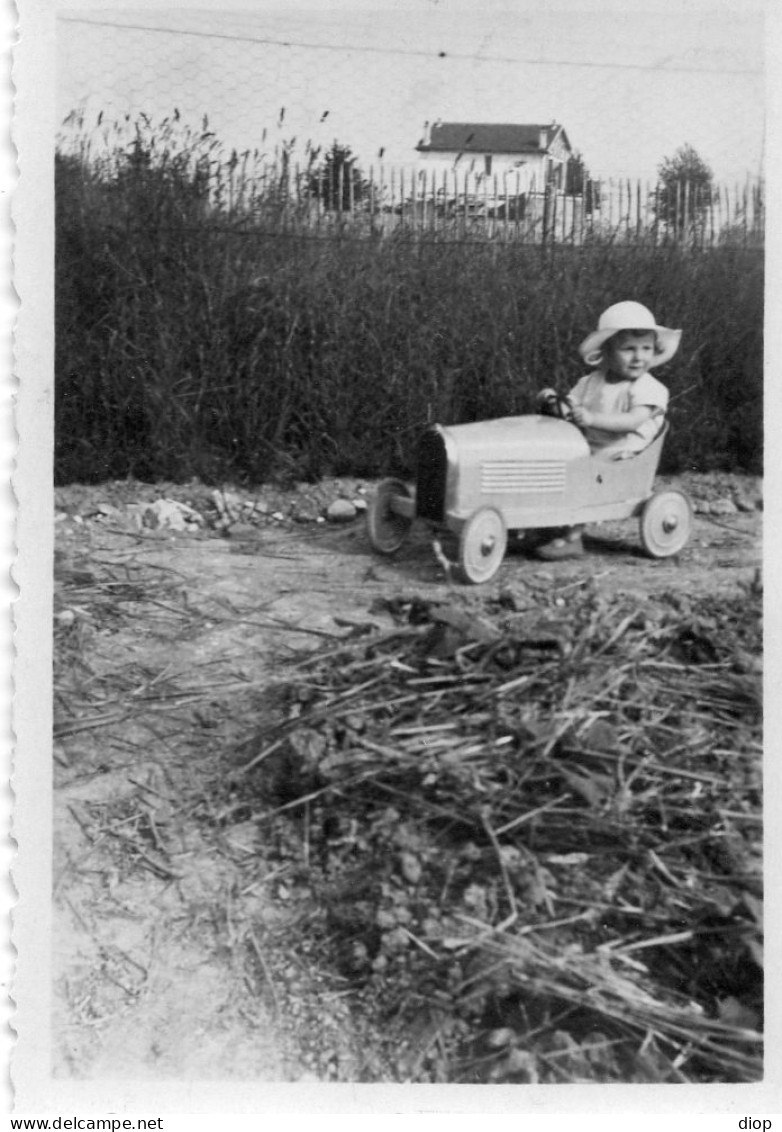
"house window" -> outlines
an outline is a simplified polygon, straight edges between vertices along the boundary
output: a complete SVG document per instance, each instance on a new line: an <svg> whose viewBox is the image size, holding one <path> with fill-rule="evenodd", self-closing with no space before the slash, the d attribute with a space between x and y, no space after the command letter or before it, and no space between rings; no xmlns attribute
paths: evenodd
<svg viewBox="0 0 782 1132"><path fill-rule="evenodd" d="M484 156L485 168L485 172L486 176L491 176L492 172L492 154L488 154Z"/></svg>
<svg viewBox="0 0 782 1132"><path fill-rule="evenodd" d="M553 188L558 190L562 188L563 165L552 160L548 163L547 170L547 183Z"/></svg>

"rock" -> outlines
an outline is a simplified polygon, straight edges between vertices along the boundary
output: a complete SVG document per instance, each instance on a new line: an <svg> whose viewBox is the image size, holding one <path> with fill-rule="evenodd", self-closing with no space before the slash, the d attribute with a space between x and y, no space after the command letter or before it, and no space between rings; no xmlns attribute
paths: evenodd
<svg viewBox="0 0 782 1132"><path fill-rule="evenodd" d="M403 927L399 927L383 934L382 939L382 946L384 951L394 953L403 951L409 947L410 943L410 937Z"/></svg>
<svg viewBox="0 0 782 1132"><path fill-rule="evenodd" d="M132 520L133 524L136 528L141 529L143 525L143 517L144 505L136 503L127 504L126 511L127 516Z"/></svg>
<svg viewBox="0 0 782 1132"><path fill-rule="evenodd" d="M737 494L734 498L735 504L739 512L751 512L755 510L755 502L743 494Z"/></svg>
<svg viewBox="0 0 782 1132"><path fill-rule="evenodd" d="M321 509L316 501L308 499L297 500L291 511L291 516L295 521L302 522L313 522L317 520L320 515Z"/></svg>
<svg viewBox="0 0 782 1132"><path fill-rule="evenodd" d="M327 518L333 522L348 522L356 518L357 511L354 505L349 500L343 499L337 499L330 504L327 510Z"/></svg>
<svg viewBox="0 0 782 1132"><path fill-rule="evenodd" d="M714 515L722 515L735 514L737 510L736 504L730 498L723 498L712 502L710 505L710 513Z"/></svg>
<svg viewBox="0 0 782 1132"><path fill-rule="evenodd" d="M711 506L708 501L700 499L693 500L693 508L696 514L711 514Z"/></svg>
<svg viewBox="0 0 782 1132"><path fill-rule="evenodd" d="M368 509L368 505L366 499L358 497L360 498L355 498L351 501L354 507L358 511L365 511Z"/></svg>
<svg viewBox="0 0 782 1132"><path fill-rule="evenodd" d="M85 517L91 518L95 518L99 520L119 516L120 512L118 508L110 504L104 503L99 503L90 509L84 512Z"/></svg>
<svg viewBox="0 0 782 1132"><path fill-rule="evenodd" d="M409 851L401 852L399 861L401 873L406 881L415 886L420 881L423 871L421 863L418 857Z"/></svg>
<svg viewBox="0 0 782 1132"><path fill-rule="evenodd" d="M225 839L230 847L236 849L243 854L250 855L258 852L258 825L251 820L231 826L225 833Z"/></svg>
<svg viewBox="0 0 782 1132"><path fill-rule="evenodd" d="M143 526L152 529L164 529L178 531L184 531L199 525L203 521L201 515L186 504L174 500L162 498L145 505L141 511L141 522Z"/></svg>
<svg viewBox="0 0 782 1132"><path fill-rule="evenodd" d="M232 492L216 490L212 492L212 500L218 512L222 515L236 515L242 509L243 501L241 497L237 494Z"/></svg>
<svg viewBox="0 0 782 1132"><path fill-rule="evenodd" d="M55 619L58 623L60 625L67 628L73 625L76 620L76 615L74 611L70 609L65 609L55 614Z"/></svg>
<svg viewBox="0 0 782 1132"><path fill-rule="evenodd" d="M588 728L583 737L585 745L592 749L608 751L617 751L620 747L617 732L611 724L605 720L598 717Z"/></svg>

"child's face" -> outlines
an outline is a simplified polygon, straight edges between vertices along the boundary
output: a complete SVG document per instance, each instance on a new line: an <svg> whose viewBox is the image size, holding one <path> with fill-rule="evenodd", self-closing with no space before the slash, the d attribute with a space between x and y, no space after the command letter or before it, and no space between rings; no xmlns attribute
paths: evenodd
<svg viewBox="0 0 782 1132"><path fill-rule="evenodd" d="M643 332L621 331L609 341L606 352L607 368L620 379L635 381L646 372L654 357L656 341L654 331Z"/></svg>

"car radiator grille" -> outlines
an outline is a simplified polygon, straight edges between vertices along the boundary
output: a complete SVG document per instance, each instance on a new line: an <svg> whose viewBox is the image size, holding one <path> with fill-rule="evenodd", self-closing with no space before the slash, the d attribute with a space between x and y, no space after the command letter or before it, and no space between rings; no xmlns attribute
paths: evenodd
<svg viewBox="0 0 782 1132"><path fill-rule="evenodd" d="M447 458L443 437L433 428L422 436L419 448L416 482L417 488L416 510L419 517L436 522L442 522L444 517L447 470Z"/></svg>
<svg viewBox="0 0 782 1132"><path fill-rule="evenodd" d="M496 460L481 462L481 492L489 494L511 492L538 493L559 493L564 491L565 483L565 464L558 461L539 461Z"/></svg>

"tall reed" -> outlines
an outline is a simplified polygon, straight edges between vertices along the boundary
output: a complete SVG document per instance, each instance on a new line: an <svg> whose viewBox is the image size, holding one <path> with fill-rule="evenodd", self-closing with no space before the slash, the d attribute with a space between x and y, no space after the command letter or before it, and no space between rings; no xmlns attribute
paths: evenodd
<svg viewBox="0 0 782 1132"><path fill-rule="evenodd" d="M650 306L661 323L684 328L682 349L660 375L671 391L672 432L666 453L667 468L761 470L763 261L760 252L737 245L700 251L615 240L609 232L576 247L476 240L454 242L400 230L384 238L352 238L345 228L290 223L278 180L257 177L246 155L225 155L206 127L201 135L143 122L97 159L86 144L57 153L56 175L56 477L61 482L119 477L259 481L272 476L312 478L328 473L369 475L412 470L418 432L428 421L462 421L530 411L536 390L550 384L566 391L583 372L575 347L606 305L629 296Z"/></svg>

